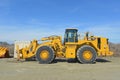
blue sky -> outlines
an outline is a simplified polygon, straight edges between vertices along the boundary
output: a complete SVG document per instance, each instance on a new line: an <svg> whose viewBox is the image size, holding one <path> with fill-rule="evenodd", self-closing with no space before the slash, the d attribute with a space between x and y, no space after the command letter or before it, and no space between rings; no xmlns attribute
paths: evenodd
<svg viewBox="0 0 120 80"><path fill-rule="evenodd" d="M45 37L51 35L63 35L66 28L77 28L79 29L79 33L82 33L87 31L91 32L95 35L109 38L109 41L112 42L116 43L120 43L120 0L0 0L0 41L3 41L14 42L14 40L27 40L38 39L38 41L41 37Z"/></svg>

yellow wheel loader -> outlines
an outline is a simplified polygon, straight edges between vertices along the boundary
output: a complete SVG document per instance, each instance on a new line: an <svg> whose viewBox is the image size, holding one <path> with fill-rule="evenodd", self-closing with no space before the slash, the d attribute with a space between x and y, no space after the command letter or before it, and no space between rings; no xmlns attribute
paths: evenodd
<svg viewBox="0 0 120 80"><path fill-rule="evenodd" d="M9 58L10 57L9 54L9 50L5 47L0 47L0 58Z"/></svg>
<svg viewBox="0 0 120 80"><path fill-rule="evenodd" d="M79 39L82 37L80 36L78 36L78 30L76 29L66 29L65 31L64 40L62 40L61 36L52 36L41 38L41 41L44 41L40 44L39 45L37 40L33 40L30 45L29 47L24 47L26 48L19 49L19 46L17 46L18 61L20 59L29 59L35 57L39 62L39 63L43 64L47 64L52 63L53 60L57 57L63 57L67 59L76 59L81 63L85 64L86 63L94 63L96 61L96 57L99 56L109 56L113 55L113 51L112 53L109 49L108 43L108 39L106 38L94 36L90 36L88 32L85 35L83 39Z"/></svg>

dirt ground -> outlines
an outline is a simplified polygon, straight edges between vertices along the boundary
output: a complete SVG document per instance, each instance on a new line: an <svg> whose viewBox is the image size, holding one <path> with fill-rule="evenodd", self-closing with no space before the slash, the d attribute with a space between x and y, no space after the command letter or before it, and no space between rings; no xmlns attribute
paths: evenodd
<svg viewBox="0 0 120 80"><path fill-rule="evenodd" d="M102 58L98 59L97 60L96 64L82 64L75 62L69 63L64 60L55 60L58 61L52 64L38 64L38 62L36 61L31 61L27 62L22 60L23 61L18 62L14 59L13 58L7 59L0 59L0 80L120 80L120 57L110 57L106 58Z"/></svg>

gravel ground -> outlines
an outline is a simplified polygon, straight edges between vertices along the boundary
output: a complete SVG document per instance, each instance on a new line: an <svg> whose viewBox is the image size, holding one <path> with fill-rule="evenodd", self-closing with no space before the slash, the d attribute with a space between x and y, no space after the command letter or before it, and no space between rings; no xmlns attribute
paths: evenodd
<svg viewBox="0 0 120 80"><path fill-rule="evenodd" d="M69 63L64 60L56 60L59 61L52 64L38 64L38 62L36 61L31 61L27 62L23 60L19 62L12 58L6 59L0 59L0 80L120 80L120 57L107 57L109 58L105 58L97 59L97 60L96 64L81 64L76 62L70 63Z"/></svg>

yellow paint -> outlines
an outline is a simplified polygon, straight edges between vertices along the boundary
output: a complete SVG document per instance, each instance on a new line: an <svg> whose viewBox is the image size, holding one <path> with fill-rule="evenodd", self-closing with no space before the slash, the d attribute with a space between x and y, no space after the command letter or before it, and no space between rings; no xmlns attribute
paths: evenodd
<svg viewBox="0 0 120 80"><path fill-rule="evenodd" d="M93 55L92 55L91 51L84 51L83 54L83 58L86 60L90 60L91 59Z"/></svg>
<svg viewBox="0 0 120 80"><path fill-rule="evenodd" d="M92 36L84 36L84 39L80 40L79 38L77 42L68 42L62 43L62 39L61 36L49 36L51 37L46 37L41 39L41 41L46 41L41 44L40 43L39 45L37 40L33 40L30 45L29 47L23 48L18 51L22 56L19 58L28 58L36 55L36 51L42 46L48 46L52 47L55 53L56 57L60 57L61 56L67 58L76 58L77 51L80 47L84 45L88 45L92 47L96 50L98 56L109 56L113 55L113 51L112 53L109 49L107 38ZM90 53L92 52L87 51L85 52L84 53L83 57L87 60L91 59L92 54ZM44 53L40 56L44 59L46 59L48 57L47 52L43 51L45 52L41 52ZM98 39L100 39L100 44L98 40ZM31 47L33 47L32 50L31 49L30 51Z"/></svg>
<svg viewBox="0 0 120 80"><path fill-rule="evenodd" d="M41 50L40 57L41 58L44 60L48 59L49 55L49 52L47 50L43 50L42 52Z"/></svg>
<svg viewBox="0 0 120 80"><path fill-rule="evenodd" d="M3 57L7 57L5 56L6 54L9 55L8 50L6 47L0 47L0 58Z"/></svg>

